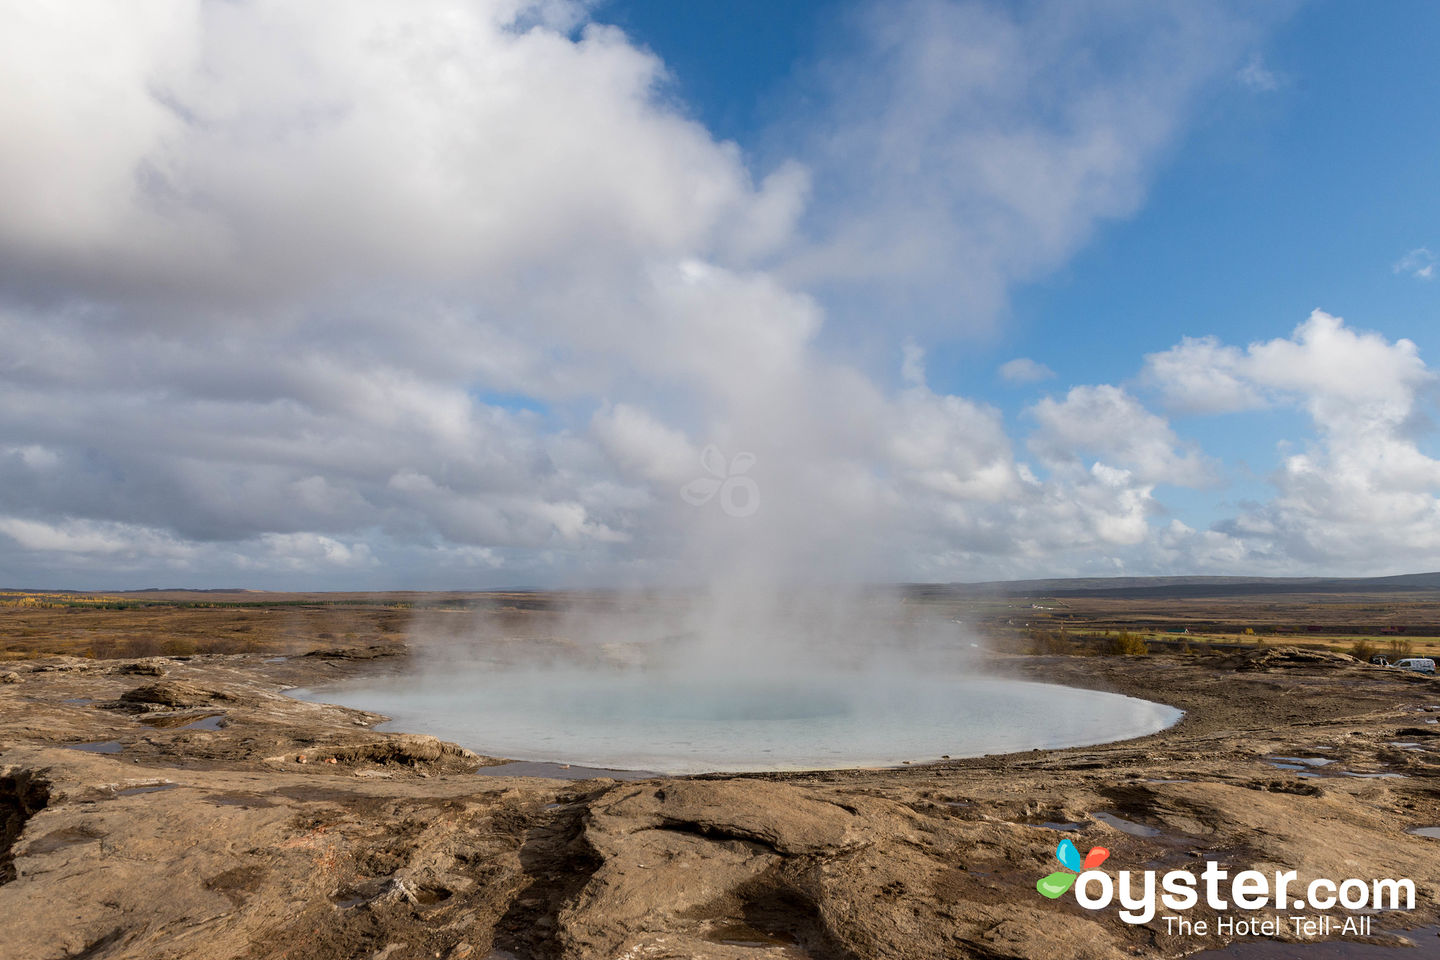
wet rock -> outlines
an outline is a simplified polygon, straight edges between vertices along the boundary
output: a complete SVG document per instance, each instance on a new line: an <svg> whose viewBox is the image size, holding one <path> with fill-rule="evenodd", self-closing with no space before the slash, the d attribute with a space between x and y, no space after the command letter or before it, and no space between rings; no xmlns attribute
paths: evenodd
<svg viewBox="0 0 1440 960"><path fill-rule="evenodd" d="M658 787L646 786L620 794L616 800L601 805L597 811L606 817L627 822L633 829L654 828L691 832L708 838L750 841L783 854L836 852L861 842L853 829L859 825L856 811L817 798L796 786L754 781L673 781Z"/></svg>
<svg viewBox="0 0 1440 960"><path fill-rule="evenodd" d="M168 668L160 658L148 658L124 664L118 668L117 672L123 674L141 675L159 677L167 676Z"/></svg>
<svg viewBox="0 0 1440 960"><path fill-rule="evenodd" d="M316 658L346 660L364 660L407 655L408 649L402 642L392 644L376 644L360 647L350 647L313 650L303 656Z"/></svg>
<svg viewBox="0 0 1440 960"><path fill-rule="evenodd" d="M398 903L402 902L415 905L420 902L415 892L410 885L402 878L392 878L385 883L377 895L368 902L372 905L381 905Z"/></svg>
<svg viewBox="0 0 1440 960"><path fill-rule="evenodd" d="M189 682L177 680L164 680L132 689L121 694L121 701L136 704L153 704L170 707L191 707L204 705L213 701L214 695L208 691Z"/></svg>
<svg viewBox="0 0 1440 960"><path fill-rule="evenodd" d="M216 657L169 663L172 679L126 681L109 661L91 670L36 673L18 664L26 696L0 695L0 834L11 836L12 880L0 883L0 956L164 956L182 936L185 956L352 958L482 957L569 960L622 956L698 960L801 957L890 960L914 957L1180 957L1224 940L1174 937L1037 895L1036 879L1055 869L1056 843L1068 836L1083 849L1103 842L1122 868L1153 862L1197 871L1219 851L1235 868L1296 869L1303 875L1405 876L1428 894L1440 881L1435 841L1405 833L1405 827L1440 823L1440 800L1419 755L1388 750L1388 740L1433 742L1420 709L1435 702L1434 690L1392 673L1318 661L1276 674L1238 674L1220 661L1094 658L1016 659L1052 682L1071 681L1170 700L1189 711L1184 724L1141 741L959 760L940 766L630 782L473 776L475 755L439 740L362 730L355 710L289 699L261 658ZM57 747L117 736L116 716L72 707L77 698L104 698L143 681L144 701L118 701L171 718L175 701L209 700L172 718L187 724L223 699L227 725L203 735L128 734L121 758ZM1410 779L1299 780L1265 759L1325 750L1350 771L1376 767L1378 750L1405 758ZM287 684L369 669L315 658L287 664ZM1164 829L1159 837L1110 831L1090 818L1098 810ZM1410 921L1433 923L1434 898L1421 895ZM48 799L27 789L26 769L54 785Z"/></svg>

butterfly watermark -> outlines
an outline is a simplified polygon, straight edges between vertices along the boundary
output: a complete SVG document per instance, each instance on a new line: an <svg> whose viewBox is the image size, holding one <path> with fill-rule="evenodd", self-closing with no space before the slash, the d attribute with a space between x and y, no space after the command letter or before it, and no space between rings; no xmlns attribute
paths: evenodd
<svg viewBox="0 0 1440 960"><path fill-rule="evenodd" d="M731 517L740 518L751 516L760 508L760 490L753 479L746 475L756 462L754 453L741 452L728 459L715 445L707 445L701 452L701 464L708 475L699 477L684 485L680 492L682 499L693 506L700 507L717 498L722 512Z"/></svg>

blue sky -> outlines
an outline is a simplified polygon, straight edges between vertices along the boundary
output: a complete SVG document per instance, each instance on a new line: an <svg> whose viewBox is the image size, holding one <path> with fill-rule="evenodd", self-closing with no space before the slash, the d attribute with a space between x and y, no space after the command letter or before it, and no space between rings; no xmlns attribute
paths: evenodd
<svg viewBox="0 0 1440 960"><path fill-rule="evenodd" d="M1440 80L1432 37L1440 34L1440 7L1423 3L1357 5L1322 1L1297 5L1243 52L1239 69L1213 81L1154 173L1138 213L1101 224L1076 256L1044 278L1014 286L1003 324L989 335L945 337L943 328L929 344L931 385L981 398L1001 408L1018 428L1033 396L1081 383L1121 383L1137 376L1141 355L1166 349L1182 336L1212 335L1239 345L1288 335L1315 307L1346 318L1352 325L1410 339L1433 351L1440 326L1440 285L1396 272L1395 265L1414 248L1440 249L1440 124L1433 123ZM661 54L673 72L674 90L711 129L746 146L765 143L775 112L793 93L797 75L831 50L837 25L854 7L843 2L695 3L677 17L674 3L610 0L599 11ZM1171 507L1193 525L1213 522L1240 498L1264 496L1265 475L1276 466L1278 441L1307 434L1304 415L1283 411L1180 419L1179 429L1231 463L1224 498L1170 489ZM1057 373L1054 381L1014 386L995 375L998 365L1016 356L1032 357Z"/></svg>
<svg viewBox="0 0 1440 960"><path fill-rule="evenodd" d="M831 0L823 3L447 0L421 5L165 0L138 14L95 0L70 8L12 4L0 17L0 454L0 583L48 586L462 587L690 583L724 569L772 579L973 580L1114 573L1388 574L1440 568L1440 460L1435 403L1440 216L1435 5L1031 0ZM761 494L753 517L681 496L701 479L731 490L745 477Z"/></svg>

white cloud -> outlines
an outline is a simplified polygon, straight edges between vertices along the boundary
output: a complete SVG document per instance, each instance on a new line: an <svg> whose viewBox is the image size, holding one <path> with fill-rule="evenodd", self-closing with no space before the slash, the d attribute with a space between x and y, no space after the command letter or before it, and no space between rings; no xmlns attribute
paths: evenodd
<svg viewBox="0 0 1440 960"><path fill-rule="evenodd" d="M821 63L801 92L805 102L828 105L808 122L788 123L785 130L812 166L815 202L805 219L810 243L785 261L786 277L842 292L835 299L842 319L903 313L945 330L988 326L1011 283L1044 273L1069 257L1104 220L1130 215L1142 202L1155 161L1172 142L1196 92L1233 64L1253 27L1219 4L1118 3L1097 16L1061 0L1019 5L939 0L865 4L849 23L851 44Z"/></svg>
<svg viewBox="0 0 1440 960"><path fill-rule="evenodd" d="M1242 370L1247 358L1236 348L1222 345L1215 337L1184 337L1180 344L1163 352L1147 355L1141 380L1145 385L1158 391L1168 407L1178 412L1195 414L1233 412L1263 407L1266 401L1261 391L1247 380Z"/></svg>
<svg viewBox="0 0 1440 960"><path fill-rule="evenodd" d="M1252 56L1236 74L1236 78L1241 85L1253 91L1264 93L1273 92L1279 89L1282 83L1281 78L1266 66L1263 59L1258 54Z"/></svg>
<svg viewBox="0 0 1440 960"><path fill-rule="evenodd" d="M1036 434L1017 445L998 409L926 384L925 334L985 325L1013 282L1061 264L1103 220L1132 212L1198 88L1229 70L1252 28L1205 4L1121 4L1101 18L1056 1L1022 8L929 0L865 8L835 76L817 71L818 110L786 119L789 154L764 165L703 129L663 90L664 64L574 3L156 2L130 11L94 0L64 7L6 2L0 47L0 489L0 576L12 583L148 584L179 570L194 583L449 586L666 576L740 558L755 568L888 578L987 576L1114 564L1151 546L1158 484L1198 482L1210 464L1122 388L1090 385L1036 406ZM677 497L706 444L753 453L763 507L750 524L689 507ZM892 359L901 321L917 328L896 372L838 362L821 332L827 322ZM1312 389L1299 381L1264 381L1217 344L1205 368L1261 396Z"/></svg>
<svg viewBox="0 0 1440 960"><path fill-rule="evenodd" d="M1430 428L1422 407L1436 380L1413 342L1351 329L1340 319L1316 310L1291 336L1249 345L1243 352L1212 341L1188 341L1162 357L1170 364L1183 354L1195 363L1195 383L1213 377L1275 403L1299 406L1308 413L1317 437L1301 452L1285 456L1271 479L1277 492L1271 501L1248 508L1205 534L1199 555L1245 559L1252 566L1384 571L1436 565L1440 553L1440 462L1420 450L1419 439ZM1219 369L1208 371L1202 365L1208 360Z"/></svg>
<svg viewBox="0 0 1440 960"><path fill-rule="evenodd" d="M1054 378L1056 373L1046 365L1025 357L1019 357L1006 362L1000 366L999 371L1000 375L1005 381L1016 384L1028 384Z"/></svg>
<svg viewBox="0 0 1440 960"><path fill-rule="evenodd" d="M1416 387L1432 378L1413 342L1405 338L1392 343L1378 333L1353 331L1340 319L1317 310L1288 337L1250 344L1245 350L1220 344L1216 338L1187 338L1168 351L1147 356L1143 382L1161 393L1168 406L1187 413L1227 412L1261 407L1282 396L1304 395L1316 415L1317 421L1327 422L1353 415L1367 418L1387 408L1411 408Z"/></svg>
<svg viewBox="0 0 1440 960"><path fill-rule="evenodd" d="M1028 410L1040 426L1029 442L1033 450L1047 462L1061 464L1077 462L1083 454L1094 454L1128 470L1145 483L1165 483L1183 486L1197 486L1212 482L1212 466L1197 451L1181 449L1181 442L1165 420L1147 410L1122 388L1108 385L1073 387L1061 402L1047 396Z"/></svg>
<svg viewBox="0 0 1440 960"><path fill-rule="evenodd" d="M1407 274L1416 279L1428 281L1435 279L1437 256L1425 246L1411 250L1394 265L1392 271L1396 274Z"/></svg>

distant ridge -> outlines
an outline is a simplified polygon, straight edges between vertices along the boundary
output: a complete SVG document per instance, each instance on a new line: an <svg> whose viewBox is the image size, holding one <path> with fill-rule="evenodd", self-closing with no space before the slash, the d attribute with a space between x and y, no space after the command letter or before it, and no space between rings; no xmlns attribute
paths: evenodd
<svg viewBox="0 0 1440 960"><path fill-rule="evenodd" d="M1084 578L1066 578L943 584L918 584L907 587L907 593L916 596L1040 596L1213 597L1274 594L1332 594L1440 591L1440 571L1383 577L1361 578L1285 578L1198 576Z"/></svg>

